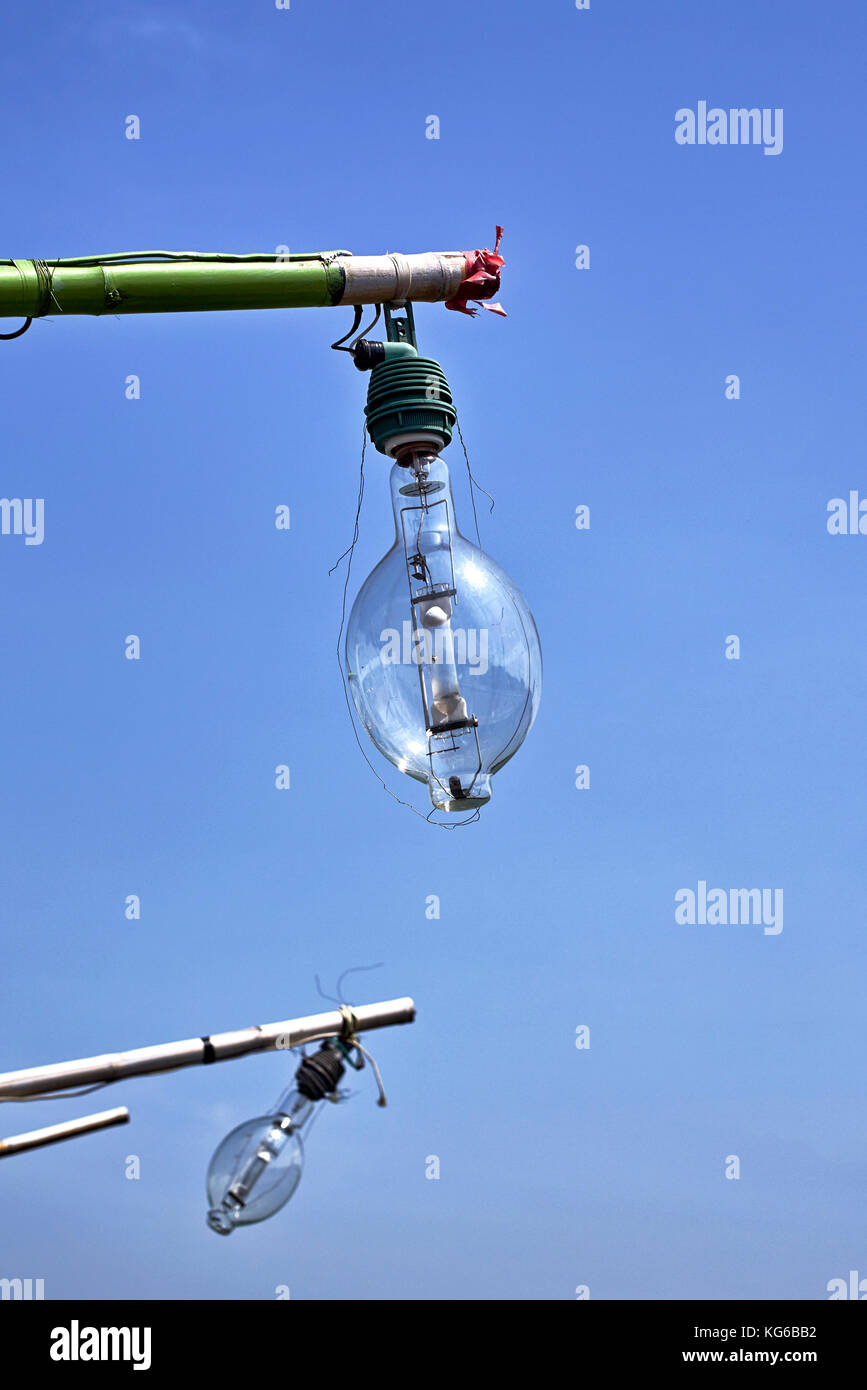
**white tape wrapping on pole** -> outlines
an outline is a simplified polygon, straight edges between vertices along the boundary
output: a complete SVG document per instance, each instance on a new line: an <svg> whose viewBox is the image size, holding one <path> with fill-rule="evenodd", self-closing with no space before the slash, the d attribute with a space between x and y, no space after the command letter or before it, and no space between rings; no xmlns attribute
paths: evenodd
<svg viewBox="0 0 867 1390"><path fill-rule="evenodd" d="M396 285L393 303L403 304L410 296L409 292L412 284L412 271L407 258L397 253L390 253L389 257L394 264L396 275Z"/></svg>
<svg viewBox="0 0 867 1390"><path fill-rule="evenodd" d="M396 252L383 256L350 256L338 258L347 278L340 304L390 303L409 299L420 302L433 302L449 300L457 294L463 280L466 268L466 259L463 253L424 253L405 256Z"/></svg>

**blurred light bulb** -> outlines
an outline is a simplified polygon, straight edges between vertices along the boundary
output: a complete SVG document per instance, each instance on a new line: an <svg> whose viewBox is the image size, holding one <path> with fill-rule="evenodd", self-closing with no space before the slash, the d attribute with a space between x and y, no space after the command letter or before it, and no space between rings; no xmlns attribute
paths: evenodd
<svg viewBox="0 0 867 1390"><path fill-rule="evenodd" d="M303 1165L303 1148L300 1132L310 1119L316 1102L337 1094L337 1087L344 1070L343 1052L339 1043L327 1039L315 1053L302 1059L295 1076L295 1085L283 1093L271 1114L250 1120L230 1132L214 1152L207 1175L208 1224L216 1233L229 1235L237 1226L257 1223L271 1216L289 1201L300 1181Z"/></svg>
<svg viewBox="0 0 867 1390"><path fill-rule="evenodd" d="M358 716L377 748L401 771L427 784L434 808L450 813L479 808L491 798L491 778L517 751L534 721L541 693L541 654L536 626L525 599L505 572L458 531L448 467L431 443L415 441L395 453L398 459L391 471L391 493L396 525L396 542L366 580L355 601L348 624L345 653L349 686Z"/></svg>
<svg viewBox="0 0 867 1390"><path fill-rule="evenodd" d="M234 1129L219 1145L210 1163L207 1178L207 1190L210 1207L207 1220L211 1229L221 1234L230 1234L236 1226L253 1224L271 1216L290 1200L300 1180L303 1166L303 1147L299 1131L312 1114L313 1102L294 1089L287 1092L271 1115L252 1119Z"/></svg>

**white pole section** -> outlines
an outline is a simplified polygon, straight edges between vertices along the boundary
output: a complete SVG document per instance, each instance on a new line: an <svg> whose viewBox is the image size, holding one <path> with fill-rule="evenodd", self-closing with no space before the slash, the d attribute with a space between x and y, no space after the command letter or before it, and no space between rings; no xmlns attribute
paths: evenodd
<svg viewBox="0 0 867 1390"><path fill-rule="evenodd" d="M294 1047L300 1044L339 1035L346 1030L346 1020L339 1010L198 1038L0 1074L0 1101L93 1085L134 1076L226 1060L258 1052ZM415 1016L414 1000L407 997L380 1003L352 1007L353 1025L357 1033L414 1021Z"/></svg>
<svg viewBox="0 0 867 1390"><path fill-rule="evenodd" d="M128 1123L130 1118L129 1111L124 1107L113 1109L12 1137L0 1141L0 1158L37 1148L99 1130Z"/></svg>
<svg viewBox="0 0 867 1390"><path fill-rule="evenodd" d="M457 295L466 272L466 257L464 253L427 253L404 255L396 253L390 255L338 257L345 272L345 287L339 303L345 305L402 302L407 300L434 302L452 299Z"/></svg>

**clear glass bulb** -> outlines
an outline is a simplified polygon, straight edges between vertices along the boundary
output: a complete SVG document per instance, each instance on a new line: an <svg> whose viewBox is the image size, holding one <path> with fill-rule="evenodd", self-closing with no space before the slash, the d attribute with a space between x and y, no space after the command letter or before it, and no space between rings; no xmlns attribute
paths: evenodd
<svg viewBox="0 0 867 1390"><path fill-rule="evenodd" d="M400 456L391 473L391 493L396 525L395 544L365 581L355 601L348 623L345 654L349 686L358 716L377 748L401 771L426 784L435 809L460 813L484 805L491 797L491 777L516 753L535 719L541 692L541 655L537 630L526 600L506 572L458 531L448 469L445 461L429 448L416 445Z"/></svg>
<svg viewBox="0 0 867 1390"><path fill-rule="evenodd" d="M300 1180L303 1164L303 1147L299 1132L313 1112L313 1102L291 1087L280 1099L272 1114L247 1121L228 1134L213 1155L207 1175L208 1210L207 1221L213 1231L228 1235L239 1225L253 1224L271 1216L291 1198Z"/></svg>

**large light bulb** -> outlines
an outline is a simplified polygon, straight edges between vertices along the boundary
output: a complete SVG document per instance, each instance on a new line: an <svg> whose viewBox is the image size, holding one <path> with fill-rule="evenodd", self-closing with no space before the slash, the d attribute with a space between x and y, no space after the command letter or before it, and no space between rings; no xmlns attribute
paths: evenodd
<svg viewBox="0 0 867 1390"><path fill-rule="evenodd" d="M237 1226L253 1224L271 1216L291 1198L300 1180L303 1167L303 1147L299 1131L312 1113L314 1103L295 1089L286 1093L271 1115L252 1119L234 1129L219 1145L210 1163L207 1178L207 1190L210 1207L206 1218L211 1229L221 1234L230 1234Z"/></svg>
<svg viewBox="0 0 867 1390"><path fill-rule="evenodd" d="M303 1059L295 1075L295 1085L282 1093L271 1114L250 1120L230 1132L215 1151L207 1173L208 1224L216 1233L228 1235L238 1226L254 1224L268 1218L288 1202L300 1180L303 1164L303 1148L300 1132L312 1115L315 1103L328 1095L334 1095L344 1070L342 1045L329 1039L312 1055Z"/></svg>
<svg viewBox="0 0 867 1390"><path fill-rule="evenodd" d="M366 580L354 603L347 629L345 655L349 686L358 716L377 748L402 772L427 784L434 807L443 812L462 812L482 806L491 798L491 778L517 751L534 721L541 693L541 654L536 626L525 599L506 572L458 531L448 469L438 452L440 440L429 437L388 441L382 450L398 458L391 471L391 493L396 526L395 543Z"/></svg>

